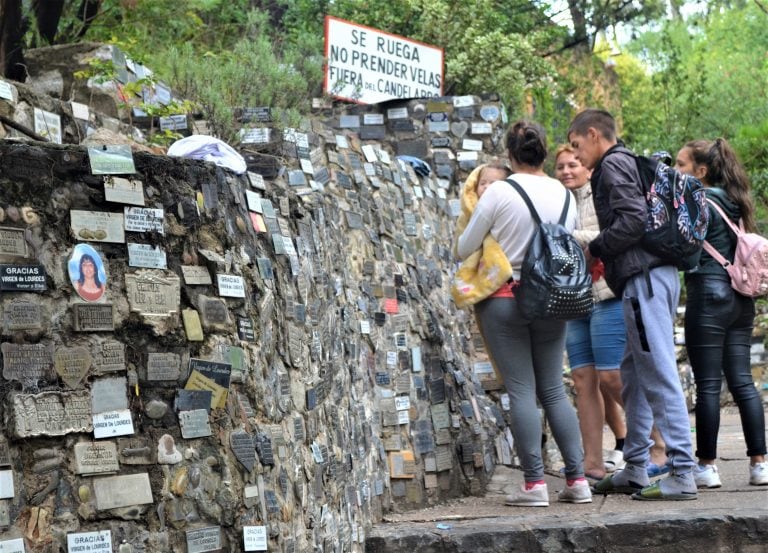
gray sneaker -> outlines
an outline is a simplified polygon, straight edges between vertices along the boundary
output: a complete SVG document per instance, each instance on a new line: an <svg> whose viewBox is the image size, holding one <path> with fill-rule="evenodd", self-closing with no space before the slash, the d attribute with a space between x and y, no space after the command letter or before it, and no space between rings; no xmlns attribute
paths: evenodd
<svg viewBox="0 0 768 553"><path fill-rule="evenodd" d="M669 500L673 501L688 500L694 500L698 497L696 484L692 471L680 474L676 474L674 471L667 477L659 480L632 495L632 499L641 500Z"/></svg>
<svg viewBox="0 0 768 553"><path fill-rule="evenodd" d="M570 487L567 483L564 489L558 493L558 501L579 504L588 503L592 503L592 496L588 482L585 480L577 480Z"/></svg>
<svg viewBox="0 0 768 553"><path fill-rule="evenodd" d="M509 506L532 507L549 507L548 489L546 483L536 485L531 489L527 491L523 485L514 493L506 496L505 500L505 504Z"/></svg>

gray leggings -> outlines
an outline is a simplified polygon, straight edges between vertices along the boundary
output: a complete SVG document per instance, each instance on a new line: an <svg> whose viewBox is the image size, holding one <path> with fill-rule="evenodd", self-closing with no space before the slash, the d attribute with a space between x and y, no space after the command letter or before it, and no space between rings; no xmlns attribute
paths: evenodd
<svg viewBox="0 0 768 553"><path fill-rule="evenodd" d="M567 478L583 477L583 459L578 422L574 409L566 395L562 379L565 339L565 323L557 321L528 321L519 311L514 298L490 298L475 305L476 317L489 354L501 375L510 398L512 429L516 449L523 468L525 481L529 482L543 479L544 471L541 449L542 424L536 402L537 397L543 408L556 442L563 456Z"/></svg>

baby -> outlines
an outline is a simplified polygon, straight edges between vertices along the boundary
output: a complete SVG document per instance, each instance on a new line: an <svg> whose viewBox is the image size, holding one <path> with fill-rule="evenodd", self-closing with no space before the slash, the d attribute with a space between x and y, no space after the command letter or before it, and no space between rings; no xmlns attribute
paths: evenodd
<svg viewBox="0 0 768 553"><path fill-rule="evenodd" d="M485 191L492 183L500 180L504 180L511 175L511 170L501 163L491 163L483 168L478 178L478 182L476 188L476 192L478 199L480 198Z"/></svg>

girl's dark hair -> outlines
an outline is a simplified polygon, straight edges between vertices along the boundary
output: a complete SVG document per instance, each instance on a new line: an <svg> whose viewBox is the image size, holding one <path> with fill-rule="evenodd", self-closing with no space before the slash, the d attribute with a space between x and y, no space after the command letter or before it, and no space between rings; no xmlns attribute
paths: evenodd
<svg viewBox="0 0 768 553"><path fill-rule="evenodd" d="M715 141L698 140L687 143L685 147L690 149L692 158L696 165L704 165L707 170L703 180L711 186L721 185L731 199L739 206L744 225L748 232L756 232L756 227L754 216L754 205L751 198L749 179L735 152L726 140L718 137Z"/></svg>
<svg viewBox="0 0 768 553"><path fill-rule="evenodd" d="M518 121L512 125L507 134L506 143L509 157L517 163L534 167L540 167L544 162L547 156L547 145L546 134L543 128L538 123L525 121Z"/></svg>
<svg viewBox="0 0 768 553"><path fill-rule="evenodd" d="M84 263L88 261L93 264L94 268L94 280L97 287L102 287L102 284L99 279L98 266L93 257L89 254L83 254L80 259L79 265L79 269L80 275L78 281L80 285L83 285L85 279L82 268Z"/></svg>

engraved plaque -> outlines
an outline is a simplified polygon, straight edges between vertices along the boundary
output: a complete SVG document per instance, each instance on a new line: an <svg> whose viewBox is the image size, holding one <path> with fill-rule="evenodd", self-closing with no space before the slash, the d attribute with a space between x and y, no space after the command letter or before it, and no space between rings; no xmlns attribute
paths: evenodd
<svg viewBox="0 0 768 553"><path fill-rule="evenodd" d="M243 526L244 551L268 551L268 545L267 526Z"/></svg>
<svg viewBox="0 0 768 553"><path fill-rule="evenodd" d="M223 274L217 274L217 281L219 293L220 296L240 298L245 298L245 285L243 277L237 275Z"/></svg>
<svg viewBox="0 0 768 553"><path fill-rule="evenodd" d="M142 181L138 180L121 178L122 177L105 177L104 188L105 196L105 200L109 202L135 205L140 206L145 205Z"/></svg>
<svg viewBox="0 0 768 553"><path fill-rule="evenodd" d="M245 467L248 472L252 471L255 464L256 456L255 445L251 435L243 431L238 431L230 433L230 446L233 453L240 463Z"/></svg>
<svg viewBox="0 0 768 553"><path fill-rule="evenodd" d="M190 266L182 265L181 267L184 280L187 285L212 285L212 281L210 273L206 267L200 266Z"/></svg>
<svg viewBox="0 0 768 553"><path fill-rule="evenodd" d="M77 533L67 534L67 553L104 553L113 551L112 539L110 530L105 530L101 531Z"/></svg>
<svg viewBox="0 0 768 553"><path fill-rule="evenodd" d="M6 304L3 311L3 328L5 333L10 333L21 330L43 330L43 313L41 305L39 303L26 300L15 300Z"/></svg>
<svg viewBox="0 0 768 553"><path fill-rule="evenodd" d="M117 213L77 210L70 210L71 229L75 237L80 240L91 241L121 243L125 243L124 226L124 219L123 214Z"/></svg>
<svg viewBox="0 0 768 553"><path fill-rule="evenodd" d="M112 304L73 304L74 329L77 331L91 332L110 331L114 331L114 317Z"/></svg>
<svg viewBox="0 0 768 553"><path fill-rule="evenodd" d="M193 410L204 409L208 412L210 412L212 400L212 392L208 390L193 390L179 389L177 393L174 405L175 410L179 412Z"/></svg>
<svg viewBox="0 0 768 553"><path fill-rule="evenodd" d="M56 350L54 357L54 366L57 373L65 384L71 388L77 388L83 379L87 375L92 363L92 358L90 353L85 347L63 347Z"/></svg>
<svg viewBox="0 0 768 553"><path fill-rule="evenodd" d="M9 446L7 440L4 436L0 436L0 466L10 466L12 463L10 451Z"/></svg>
<svg viewBox="0 0 768 553"><path fill-rule="evenodd" d="M230 325L229 310L225 301L217 298L212 298L201 296L199 302L203 326L207 328L214 327L226 327Z"/></svg>
<svg viewBox="0 0 768 553"><path fill-rule="evenodd" d="M132 207L124 207L124 213L125 231L134 232L157 232L162 235L164 232L164 209L158 208Z"/></svg>
<svg viewBox="0 0 768 553"><path fill-rule="evenodd" d="M180 378L180 374L181 360L180 356L174 353L147 353L147 380L152 381L174 381Z"/></svg>
<svg viewBox="0 0 768 553"><path fill-rule="evenodd" d="M20 438L36 436L61 436L69 433L86 432L92 432L91 396L89 392L84 390L69 392L45 392L38 394L18 394L13 397L12 411L13 423L10 428L14 435Z"/></svg>
<svg viewBox="0 0 768 553"><path fill-rule="evenodd" d="M93 417L94 437L99 438L111 437L134 434L134 430L131 411L127 409L111 411L98 413L94 413Z"/></svg>
<svg viewBox="0 0 768 553"><path fill-rule="evenodd" d="M208 527L194 530L188 530L186 533L187 549L187 553L201 553L218 551L222 548L220 527Z"/></svg>
<svg viewBox="0 0 768 553"><path fill-rule="evenodd" d="M132 267L163 269L167 269L167 259L166 252L159 247L154 247L148 244L127 243L128 253L128 264Z"/></svg>
<svg viewBox="0 0 768 553"><path fill-rule="evenodd" d="M91 387L92 405L92 410L93 414L124 409L128 409L127 388L127 379L124 377L111 377L98 379L94 381Z"/></svg>
<svg viewBox="0 0 768 553"><path fill-rule="evenodd" d="M182 437L188 439L204 437L212 435L209 419L208 410L204 408L202 409L180 411L178 416L181 429Z"/></svg>
<svg viewBox="0 0 768 553"><path fill-rule="evenodd" d="M238 336L240 340L244 341L248 341L252 342L255 341L255 334L254 329L253 322L250 318L242 317L237 317L237 324Z"/></svg>
<svg viewBox="0 0 768 553"><path fill-rule="evenodd" d="M16 265L0 264L0 290L6 291L23 292L41 292L47 290L46 275L45 268L41 265Z"/></svg>
<svg viewBox="0 0 768 553"><path fill-rule="evenodd" d="M74 445L75 467L76 474L88 475L108 473L114 473L119 470L119 466L117 454L117 447L114 442L106 441L98 442L80 442Z"/></svg>
<svg viewBox="0 0 768 553"><path fill-rule="evenodd" d="M52 376L50 371L53 365L53 344L20 344L2 343L1 347L3 359L3 377L8 380L29 381L47 380Z"/></svg>
<svg viewBox="0 0 768 553"><path fill-rule="evenodd" d="M23 257L27 257L28 253L25 237L25 230L23 229L8 227L0 227L0 256Z"/></svg>
<svg viewBox="0 0 768 553"><path fill-rule="evenodd" d="M122 371L126 369L125 352L125 344L116 340L105 340L97 345L92 351L94 371L97 374L101 374Z"/></svg>
<svg viewBox="0 0 768 553"><path fill-rule="evenodd" d="M99 478L93 479L93 486L97 510L105 510L153 503L152 492L148 473L138 473L140 474L123 475Z"/></svg>
<svg viewBox="0 0 768 553"><path fill-rule="evenodd" d="M138 312L143 315L168 316L179 311L180 299L180 280L178 276L168 272L153 270L144 270L125 275L126 288L128 299L132 312Z"/></svg>

